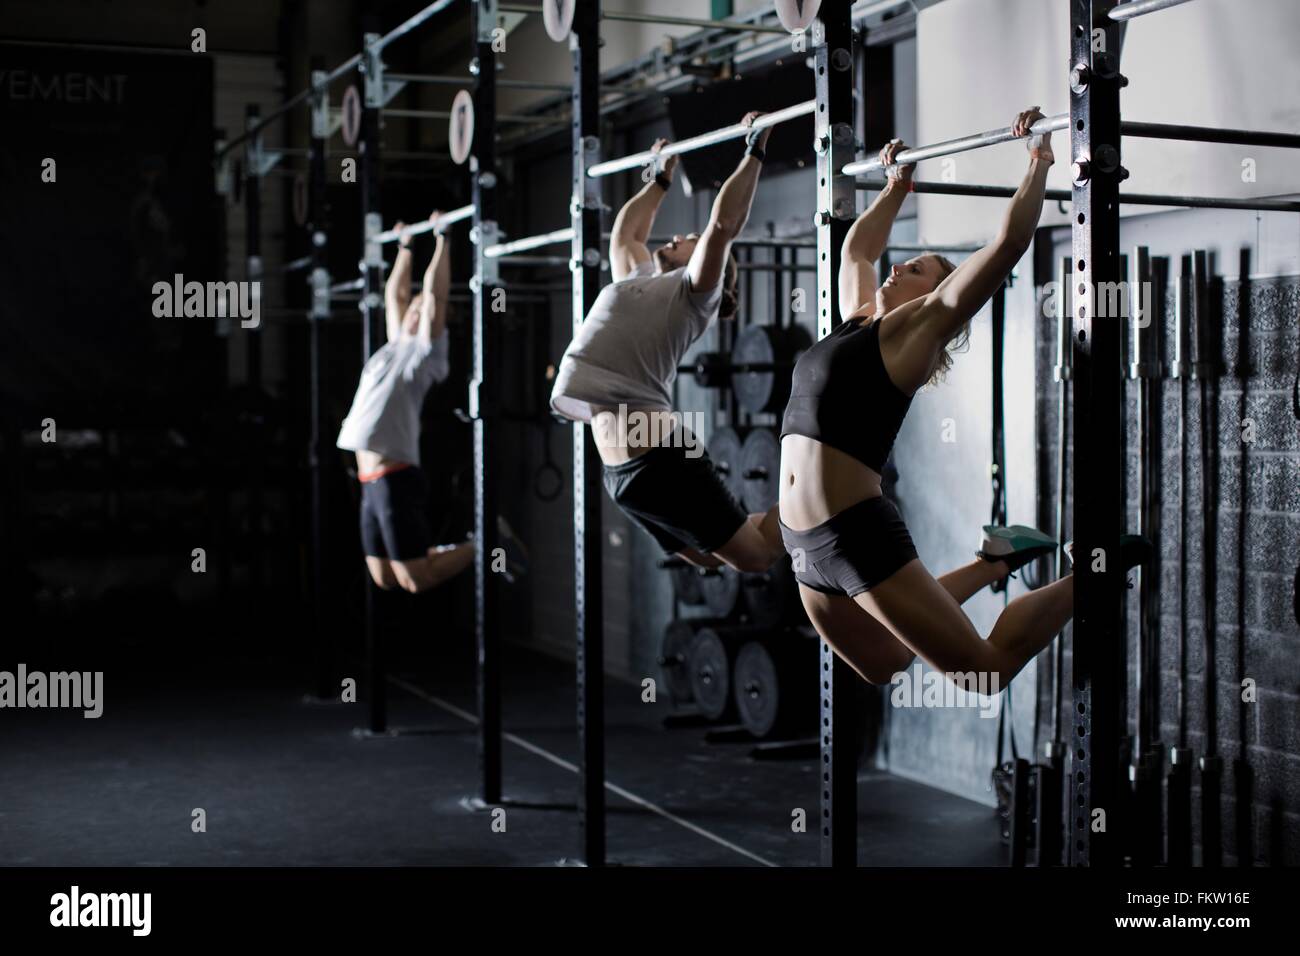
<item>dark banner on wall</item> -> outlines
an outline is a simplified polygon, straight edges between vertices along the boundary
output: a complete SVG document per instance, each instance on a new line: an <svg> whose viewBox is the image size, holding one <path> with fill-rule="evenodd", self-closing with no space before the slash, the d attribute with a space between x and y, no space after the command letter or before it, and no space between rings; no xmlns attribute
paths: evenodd
<svg viewBox="0 0 1300 956"><path fill-rule="evenodd" d="M212 174L213 68L208 56L188 53L166 54L0 43L0 338L0 394L11 412L107 414L153 401L181 399L212 382L220 364L211 322L155 317L153 286L181 275L202 282L216 279L216 205Z"/></svg>

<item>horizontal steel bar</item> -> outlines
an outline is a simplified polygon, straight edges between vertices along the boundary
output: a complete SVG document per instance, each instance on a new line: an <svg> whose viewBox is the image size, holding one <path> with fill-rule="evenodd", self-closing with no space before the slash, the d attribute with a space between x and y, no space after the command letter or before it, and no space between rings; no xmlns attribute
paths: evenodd
<svg viewBox="0 0 1300 956"><path fill-rule="evenodd" d="M454 0L436 0L387 33L381 36L375 44L377 50L382 51L386 46L413 30L444 9L451 5Z"/></svg>
<svg viewBox="0 0 1300 956"><path fill-rule="evenodd" d="M1110 19L1117 21L1126 21L1133 18L1188 2L1188 0L1134 0L1130 2L1121 4L1111 9L1108 15Z"/></svg>
<svg viewBox="0 0 1300 956"><path fill-rule="evenodd" d="M385 71L385 79L410 83L422 83L465 86L471 86L475 81L475 77L468 75L463 76L449 75L396 73ZM499 88L566 92L572 90L572 84L498 78L494 84Z"/></svg>
<svg viewBox="0 0 1300 956"><path fill-rule="evenodd" d="M668 144L658 153L648 150L618 159L596 164L587 170L588 176L598 177L645 166L655 161L657 156L677 155L745 136L753 129L763 129L812 113L815 109L815 101L810 100L759 117L751 125L737 124Z"/></svg>
<svg viewBox="0 0 1300 956"><path fill-rule="evenodd" d="M767 262L738 262L736 267L739 271L764 272L816 272L818 267L816 263L812 261L802 262L779 263Z"/></svg>
<svg viewBox="0 0 1300 956"><path fill-rule="evenodd" d="M566 228L553 231L487 247L484 251L484 255L489 258L499 258L517 252L522 252L550 245L573 240L573 230L571 226Z"/></svg>
<svg viewBox="0 0 1300 956"><path fill-rule="evenodd" d="M1290 212L1300 212L1300 201L1260 199L1244 199L1136 193L1125 193L1120 196L1121 204L1200 208L1216 208ZM1016 194L1017 188L999 186L915 181L911 184L917 193L1003 198L1010 198ZM1049 189L1045 191L1045 198L1050 200L1069 201L1073 198L1070 190ZM856 184L859 190L880 190L887 184L882 181Z"/></svg>
<svg viewBox="0 0 1300 956"><path fill-rule="evenodd" d="M942 142L928 146L904 150L896 155L896 164L910 164L924 160L963 152L1024 138L1015 136L1009 126L998 129ZM1069 125L1069 115L1063 113L1044 118L1033 124L1028 135L1038 135L1064 129ZM841 172L846 175L859 175L883 169L884 165L876 158L852 162L845 165Z"/></svg>
<svg viewBox="0 0 1300 956"><path fill-rule="evenodd" d="M631 12L606 10L601 12L602 19L623 22L646 23L680 26L692 26L704 29L715 29L742 32L791 34L782 26L722 20L635 13Z"/></svg>
<svg viewBox="0 0 1300 956"><path fill-rule="evenodd" d="M600 14L602 19L614 21L687 26L743 32L757 32L790 34L784 27L729 20L721 20L647 14L625 11L602 10ZM499 12L518 13L533 15L543 12L540 7L530 5L503 3L498 6Z"/></svg>
<svg viewBox="0 0 1300 956"><path fill-rule="evenodd" d="M525 267L559 267L568 268L571 260L565 256L521 255L511 255L503 259L501 265Z"/></svg>
<svg viewBox="0 0 1300 956"><path fill-rule="evenodd" d="M290 261L285 263L281 266L281 271L286 273L298 271L309 268L314 263L314 256L308 255Z"/></svg>
<svg viewBox="0 0 1300 956"><path fill-rule="evenodd" d="M1300 135L1276 132L1183 125L1124 121L1121 125L1123 136L1189 141L1286 148L1300 148Z"/></svg>
<svg viewBox="0 0 1300 956"><path fill-rule="evenodd" d="M474 205L468 205L444 213L435 221L427 220L407 226L402 231L392 230L381 232L374 240L383 244L397 241L403 234L416 235L444 228L446 226L473 216L474 212Z"/></svg>

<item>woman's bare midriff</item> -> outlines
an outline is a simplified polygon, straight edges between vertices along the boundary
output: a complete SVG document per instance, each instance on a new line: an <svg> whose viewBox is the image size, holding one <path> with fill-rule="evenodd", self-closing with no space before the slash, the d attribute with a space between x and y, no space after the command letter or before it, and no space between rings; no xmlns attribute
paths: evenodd
<svg viewBox="0 0 1300 956"><path fill-rule="evenodd" d="M673 437L673 432L680 423L681 415L662 409L624 409L620 412L608 409L595 410L590 422L597 451L605 465L614 466L625 463L659 445L683 440L682 436Z"/></svg>
<svg viewBox="0 0 1300 956"><path fill-rule="evenodd" d="M881 495L881 475L838 449L802 435L787 435L781 441L781 469L779 513L782 522L792 530L801 531L813 528L858 502Z"/></svg>

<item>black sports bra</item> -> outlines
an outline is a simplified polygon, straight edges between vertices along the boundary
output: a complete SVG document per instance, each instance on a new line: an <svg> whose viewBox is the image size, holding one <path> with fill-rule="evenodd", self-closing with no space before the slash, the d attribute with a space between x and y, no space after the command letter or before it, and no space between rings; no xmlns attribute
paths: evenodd
<svg viewBox="0 0 1300 956"><path fill-rule="evenodd" d="M844 322L802 354L794 367L791 396L784 413L781 436L792 434L805 436L831 446L851 456L877 472L881 472L913 398L894 386L884 365L879 342L879 319L864 325L853 319Z"/></svg>

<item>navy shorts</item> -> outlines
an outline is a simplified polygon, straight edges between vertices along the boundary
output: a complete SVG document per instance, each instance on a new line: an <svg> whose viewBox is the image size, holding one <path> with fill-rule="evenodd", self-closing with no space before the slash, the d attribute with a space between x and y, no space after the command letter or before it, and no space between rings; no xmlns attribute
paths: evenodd
<svg viewBox="0 0 1300 956"><path fill-rule="evenodd" d="M361 482L360 530L364 553L368 556L404 561L425 557L433 543L427 515L428 487L421 470L414 465L386 473L372 480Z"/></svg>
<svg viewBox="0 0 1300 956"><path fill-rule="evenodd" d="M604 485L611 498L628 517L647 531L667 554L672 555L688 548L707 553L725 545L749 517L718 473L701 442L694 441L689 448L684 444L658 446L625 463L604 467Z"/></svg>
<svg viewBox="0 0 1300 956"><path fill-rule="evenodd" d="M887 497L879 496L856 503L813 528L803 531L795 531L780 523L783 541L792 558L796 579L800 584L824 593L845 595L851 597L864 592L886 579L919 555L897 508Z"/></svg>

